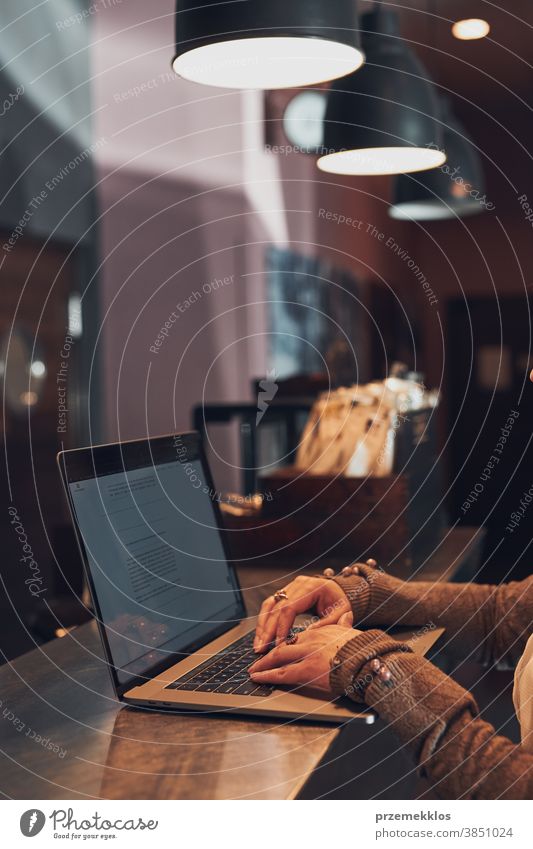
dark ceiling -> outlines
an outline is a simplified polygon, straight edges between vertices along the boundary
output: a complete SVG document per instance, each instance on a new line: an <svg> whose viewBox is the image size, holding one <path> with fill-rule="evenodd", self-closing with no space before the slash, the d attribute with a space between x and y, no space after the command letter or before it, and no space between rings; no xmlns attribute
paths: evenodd
<svg viewBox="0 0 533 849"><path fill-rule="evenodd" d="M531 155L531 139L533 135L533 0L512 0L493 2L486 0L394 0L383 5L397 10L401 20L401 34L423 61L441 94L447 97L455 114L477 144L492 195L504 199L511 185L520 186L522 192L533 193L533 171ZM469 17L485 18L492 25L489 37L476 41L458 41L451 33L452 22ZM296 92L281 90L267 94L267 121L269 133L273 131L275 119L281 117L286 104ZM375 4L369 0L359 0L360 13L371 10ZM514 194L508 204L516 205Z"/></svg>
<svg viewBox="0 0 533 849"><path fill-rule="evenodd" d="M508 109L522 108L520 97L533 107L533 0L510 0L495 2L484 0L401 0L382 5L396 8L401 17L403 37L411 43L432 74L436 82L456 95L486 107L504 106ZM476 41L459 41L451 34L451 25L454 21L472 17L485 18L491 26L489 37ZM361 0L359 5L361 12L370 10L374 3Z"/></svg>

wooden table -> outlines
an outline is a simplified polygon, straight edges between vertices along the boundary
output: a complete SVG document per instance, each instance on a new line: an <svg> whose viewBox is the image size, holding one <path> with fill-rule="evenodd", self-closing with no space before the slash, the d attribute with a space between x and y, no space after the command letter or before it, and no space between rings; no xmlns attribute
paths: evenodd
<svg viewBox="0 0 533 849"><path fill-rule="evenodd" d="M368 734L366 725L355 731L292 721L285 723L248 719L199 718L133 711L122 707L115 701L96 630L92 622L0 668L0 791L4 797L20 799L89 798L152 799L294 798L305 793L304 787L314 773L326 776L326 764L339 761L337 754L345 739L353 746L353 733ZM417 578L449 579L468 562L472 563L480 541L472 528L452 532L435 555L418 574ZM284 576L284 570L257 566L239 569L249 611L253 612Z"/></svg>

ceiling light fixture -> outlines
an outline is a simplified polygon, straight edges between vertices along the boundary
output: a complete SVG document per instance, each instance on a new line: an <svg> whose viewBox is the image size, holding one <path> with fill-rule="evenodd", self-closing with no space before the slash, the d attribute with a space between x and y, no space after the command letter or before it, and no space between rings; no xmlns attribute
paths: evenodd
<svg viewBox="0 0 533 849"><path fill-rule="evenodd" d="M450 219L478 214L488 209L495 208L487 200L485 193L485 181L481 161L473 142L462 125L452 114L448 104L444 101L442 105L442 118L444 125L444 143L447 154L447 162L440 167L423 173L414 178L407 175L401 175L396 179L393 191L394 203L389 209L389 216L398 220L426 221Z"/></svg>
<svg viewBox="0 0 533 849"><path fill-rule="evenodd" d="M471 18L457 21L452 25L452 33L454 37L460 40L475 40L485 38L490 32L490 26L488 22L482 19Z"/></svg>
<svg viewBox="0 0 533 849"><path fill-rule="evenodd" d="M437 167L445 162L446 156L442 149L442 132L438 120L438 99L431 80L424 66L400 37L398 14L379 5L376 10L362 16L362 44L366 57L366 64L359 73L350 75L330 90L325 118L323 143L328 152L318 160L318 168L329 173L357 175L410 173Z"/></svg>
<svg viewBox="0 0 533 849"><path fill-rule="evenodd" d="M177 0L176 15L176 56L173 61L174 72L188 80L218 87L245 89L276 89L310 85L338 78L357 70L365 60L361 50L356 0L245 0L203 0Z"/></svg>

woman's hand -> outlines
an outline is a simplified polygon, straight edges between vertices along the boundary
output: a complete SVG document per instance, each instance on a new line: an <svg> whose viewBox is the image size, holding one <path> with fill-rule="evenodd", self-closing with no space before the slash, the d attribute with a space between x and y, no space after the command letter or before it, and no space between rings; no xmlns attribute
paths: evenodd
<svg viewBox="0 0 533 849"><path fill-rule="evenodd" d="M345 593L334 581L317 577L299 576L283 589L288 598L276 602L274 595L267 598L260 609L253 649L258 653L266 651L273 641L278 645L288 636L297 615L315 609L320 619L309 628L311 629L336 624L344 614L348 614L352 617L349 623L350 627L353 621L350 603Z"/></svg>
<svg viewBox="0 0 533 849"><path fill-rule="evenodd" d="M344 644L361 632L351 628L351 611L342 615L338 624L309 629L297 635L297 641L292 644L283 643L255 662L249 669L250 678L255 682L279 686L304 687L317 691L322 695L331 695L330 680L331 663L339 650Z"/></svg>

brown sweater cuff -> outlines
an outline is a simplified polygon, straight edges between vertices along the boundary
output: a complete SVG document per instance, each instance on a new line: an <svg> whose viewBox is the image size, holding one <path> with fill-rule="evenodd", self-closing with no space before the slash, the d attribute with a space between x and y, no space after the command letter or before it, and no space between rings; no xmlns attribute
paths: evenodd
<svg viewBox="0 0 533 849"><path fill-rule="evenodd" d="M370 668L370 662L377 658L382 659L393 653L412 653L411 649L405 644L393 639L383 632L378 630L370 630L359 634L343 645L333 660L330 676L330 683L333 693L337 696L346 696L357 702L363 703L365 699L366 689L374 679L374 675Z"/></svg>
<svg viewBox="0 0 533 849"><path fill-rule="evenodd" d="M359 574L355 576L345 577L339 576L334 579L348 597L353 611L356 624L361 625L369 624L374 617L376 610L381 610L386 604L390 605L391 598L397 593L403 582L387 574L380 569L363 564L358 564Z"/></svg>
<svg viewBox="0 0 533 849"><path fill-rule="evenodd" d="M368 613L370 608L370 585L364 575L358 575L345 578L340 576L333 579L341 588L347 596L353 611L355 620L358 624Z"/></svg>
<svg viewBox="0 0 533 849"><path fill-rule="evenodd" d="M393 653L385 661L391 679L385 683L375 675L365 691L365 701L368 706L375 709L381 718L388 723L401 742L412 751L423 774L428 764L444 741L454 723L461 717L461 725L468 725L479 713L477 705L472 695L424 658L412 653L405 655Z"/></svg>

